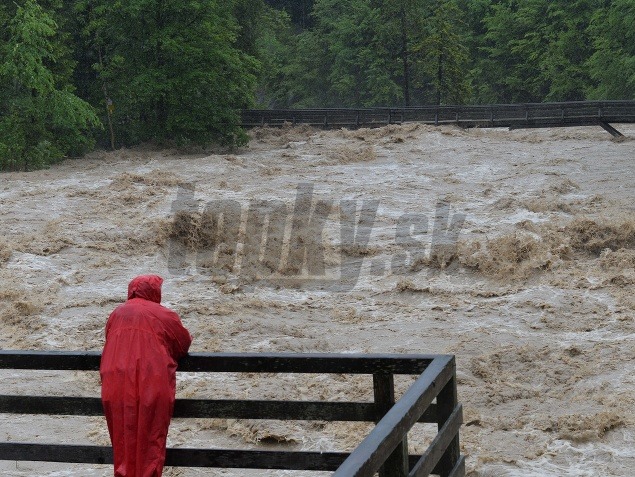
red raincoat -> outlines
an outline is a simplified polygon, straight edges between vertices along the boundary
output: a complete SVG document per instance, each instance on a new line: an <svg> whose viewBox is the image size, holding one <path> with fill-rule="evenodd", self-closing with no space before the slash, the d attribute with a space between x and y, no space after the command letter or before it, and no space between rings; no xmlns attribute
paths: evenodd
<svg viewBox="0 0 635 477"><path fill-rule="evenodd" d="M106 326L106 341L101 360L100 372L102 383L102 401L113 448L115 477L160 477L164 466L167 433L173 410L175 395L177 360L187 353L192 339L176 313L160 305L162 279L155 275L138 276L130 282L128 289L128 300L111 313Z"/></svg>

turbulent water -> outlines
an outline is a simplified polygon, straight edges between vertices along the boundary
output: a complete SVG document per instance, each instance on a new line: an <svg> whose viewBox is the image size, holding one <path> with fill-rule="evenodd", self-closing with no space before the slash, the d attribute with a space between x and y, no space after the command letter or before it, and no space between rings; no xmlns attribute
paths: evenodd
<svg viewBox="0 0 635 477"><path fill-rule="evenodd" d="M0 177L0 349L101 349L106 315L124 298L127 282L137 274L150 272L164 275L164 303L177 310L195 338L191 351L455 353L461 402L466 412L461 441L469 476L628 476L635 467L635 380L633 370L635 355L635 220L632 185L635 181L632 139L618 142L598 127L535 131L465 130L408 124L369 130L320 132L307 127L253 130L250 146L242 150L189 153L143 148L94 153L80 160L70 160L45 171L5 174ZM326 450L353 449L370 427L362 424L219 420L174 420L169 437L170 446ZM372 384L367 376L179 375L178 396L196 398L371 400ZM108 444L105 422L98 418L1 415L0 440ZM99 396L99 381L95 373L21 372L1 371L2 393ZM111 476L107 466L0 462L0 476ZM265 475L258 471L167 469L165 476L223 475ZM421 452L432 435L428 426L418 426L409 439L412 452ZM268 475L329 475L324 473L271 471ZM399 393L406 389L411 378L398 379ZM621 126L627 137L635 137L635 127Z"/></svg>

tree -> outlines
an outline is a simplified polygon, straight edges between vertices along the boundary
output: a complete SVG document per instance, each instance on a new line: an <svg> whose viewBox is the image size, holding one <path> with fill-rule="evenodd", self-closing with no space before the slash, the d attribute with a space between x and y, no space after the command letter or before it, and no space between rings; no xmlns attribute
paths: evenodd
<svg viewBox="0 0 635 477"><path fill-rule="evenodd" d="M464 44L464 39L460 33L460 11L454 0L436 0L433 6L433 12L426 22L427 28L427 35L412 50L421 57L422 70L426 75L428 81L434 92L434 103L439 104L461 104L466 102L470 96L470 87L467 69L467 48ZM418 79L420 83L425 85L426 77Z"/></svg>
<svg viewBox="0 0 635 477"><path fill-rule="evenodd" d="M429 13L423 0L374 0L380 11L381 20L378 25L378 35L382 44L386 50L388 58L393 58L387 64L394 80L401 88L401 97L405 106L410 106L421 101L416 92L414 86L413 78L417 76L415 56L413 50L414 45L422 41L425 20Z"/></svg>
<svg viewBox="0 0 635 477"><path fill-rule="evenodd" d="M64 55L66 49L60 43L57 26L50 13L46 11L34 0L26 0L17 4L14 15L5 25L6 40L0 49L0 168L5 170L30 169L44 167L57 161L68 155L78 155L93 145L90 130L100 124L91 106L73 94L73 88L69 82L71 61ZM4 9L5 21L9 17Z"/></svg>
<svg viewBox="0 0 635 477"><path fill-rule="evenodd" d="M100 81L108 87L108 95L114 106L113 117L118 137L127 144L150 140L202 144L213 142L234 145L246 142L246 135L240 128L239 110L252 105L258 67L256 59L236 47L240 33L239 26L234 16L234 8L241 6L235 1L209 0L184 0L179 2L168 0L83 0L81 7L84 11L90 10L91 19L88 30L91 36L93 48L99 52L100 61L96 66ZM246 35L240 38L246 44L250 44L251 39Z"/></svg>
<svg viewBox="0 0 635 477"><path fill-rule="evenodd" d="M259 79L256 95L258 104L262 107L279 108L288 108L294 100L294 85L298 83L292 75L300 72L293 70L294 58L298 48L297 35L294 35L290 17L285 11L277 10L267 6L260 18L260 26L256 42L257 57L261 64Z"/></svg>
<svg viewBox="0 0 635 477"><path fill-rule="evenodd" d="M600 6L601 0L559 0L550 4L547 11L548 23L548 46L540 70L544 82L548 84L548 91L543 100L550 101L568 101L585 100L587 87L591 82L589 71L586 63L593 51L592 39L588 28L593 14Z"/></svg>
<svg viewBox="0 0 635 477"><path fill-rule="evenodd" d="M258 38L264 33L263 29L266 16L270 9L262 0L233 0L233 5L232 14L236 21L237 25L237 31L236 40L234 46L242 52L254 57L258 57Z"/></svg>
<svg viewBox="0 0 635 477"><path fill-rule="evenodd" d="M374 106L392 104L399 100L401 92L399 87L392 78L389 54L377 33L381 21L380 10L373 6L371 0L316 0L314 7L315 28L303 34L298 55L298 63L307 70L311 71L310 75L321 83L309 89L326 91L325 102L313 106ZM307 79L306 75L301 75L302 79Z"/></svg>
<svg viewBox="0 0 635 477"><path fill-rule="evenodd" d="M600 6L601 0L555 0L549 3L542 0L504 0L494 4L484 18L486 28L482 49L485 54L478 67L480 80L479 99L486 101L519 102L583 100L590 80L586 63L592 51L592 41L587 29L593 12Z"/></svg>
<svg viewBox="0 0 635 477"><path fill-rule="evenodd" d="M485 53L485 35L487 31L486 25L484 20L486 16L490 14L493 2L492 0L457 0L457 5L462 13L462 18L466 24L464 44L467 49L467 62L468 80L472 87L472 91L471 102L495 102L495 92L491 91L488 84L484 80L487 76L489 66L488 61L488 57Z"/></svg>
<svg viewBox="0 0 635 477"><path fill-rule="evenodd" d="M292 54L290 59L283 68L282 73L288 81L288 105L295 107L326 107L335 105L330 86L329 79L331 68L328 58L328 40L318 32L313 30L307 30L297 35L294 47L290 50Z"/></svg>
<svg viewBox="0 0 635 477"><path fill-rule="evenodd" d="M592 20L589 30L594 40L595 51L586 64L595 83L588 88L588 96L593 99L635 99L635 31L633 27L635 23L635 4L629 0L614 0L606 7L597 11Z"/></svg>
<svg viewBox="0 0 635 477"><path fill-rule="evenodd" d="M303 30L312 27L312 21L311 14L313 7L314 0L267 0L267 3L273 7L281 10L287 13L290 17L293 23Z"/></svg>
<svg viewBox="0 0 635 477"><path fill-rule="evenodd" d="M542 95L535 80L538 69L538 58L544 50L544 45L540 45L541 38L540 34L542 26L535 23L544 21L544 14L538 14L535 7L546 4L541 0L529 0L522 2L515 0L504 0L493 5L484 19L486 29L482 50L484 54L481 69L482 75L476 80L481 82L487 87L481 87L481 95L485 101L506 103L534 101ZM526 5L529 1L533 5Z"/></svg>

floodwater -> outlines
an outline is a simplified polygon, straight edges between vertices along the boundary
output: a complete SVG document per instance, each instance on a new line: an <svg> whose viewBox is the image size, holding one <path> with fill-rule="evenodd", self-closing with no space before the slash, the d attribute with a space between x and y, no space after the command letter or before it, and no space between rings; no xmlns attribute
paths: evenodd
<svg viewBox="0 0 635 477"><path fill-rule="evenodd" d="M352 131L319 131L304 127L254 130L249 147L236 151L179 152L148 147L96 153L42 171L0 175L0 349L101 350L106 316L124 298L128 280L140 273L158 273L164 277L163 303L177 310L195 338L191 351L271 352L446 353L456 354L459 394L466 416L460 439L470 477L631 475L635 465L635 322L635 214L633 202L635 126L617 126L628 138L618 142L598 127L524 131L471 130L410 124ZM350 450L371 429L366 424L219 420L174 420L169 437L169 446L302 450ZM366 376L179 375L178 396L192 398L371 400L373 383ZM98 418L1 415L0 440L108 445L105 422ZM100 395L97 373L2 371L2 394ZM109 467L0 461L0 476L112 476ZM328 475L314 472L166 469L165 476ZM421 452L432 435L420 425L409 437L412 452ZM412 378L400 378L398 391L405 390ZM209 229L217 218L224 226Z"/></svg>

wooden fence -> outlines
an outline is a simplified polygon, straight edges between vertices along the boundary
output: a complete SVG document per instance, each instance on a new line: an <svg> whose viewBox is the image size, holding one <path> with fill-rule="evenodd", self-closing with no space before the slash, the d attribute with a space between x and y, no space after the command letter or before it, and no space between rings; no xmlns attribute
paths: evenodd
<svg viewBox="0 0 635 477"><path fill-rule="evenodd" d="M443 355L266 354L192 353L179 362L179 371L216 373L233 372L258 373L309 373L372 374L374 402L281 401L180 399L175 403L174 418L212 418L347 421L365 421L378 423L352 453L334 452L270 451L222 449L168 448L166 466L334 471L333 477L372 477L377 471L381 477L420 477L436 474L445 477L463 477L465 472L464 457L460 455L459 431L462 420L462 408L457 399L454 356ZM112 448L103 446L0 442L0 460L108 464L112 463ZM0 394L0 413L97 416L103 413L100 398L94 397L14 396ZM0 369L61 370L98 371L101 356L96 352L64 352L0 351ZM436 423L438 432L422 456L408 454L407 432L418 423ZM394 377L398 374L420 375L402 397L395 402Z"/></svg>
<svg viewBox="0 0 635 477"><path fill-rule="evenodd" d="M242 127L270 126L274 127L286 124L305 124L316 127L331 128L344 128L373 127L410 122L416 122L433 125L451 124L467 128L477 127L486 128L496 127L523 128L557 127L599 125L615 136L622 136L610 123L635 123L635 101L589 101L583 102L536 103L462 106L435 106L400 108L369 108L254 110L244 110L241 114Z"/></svg>

